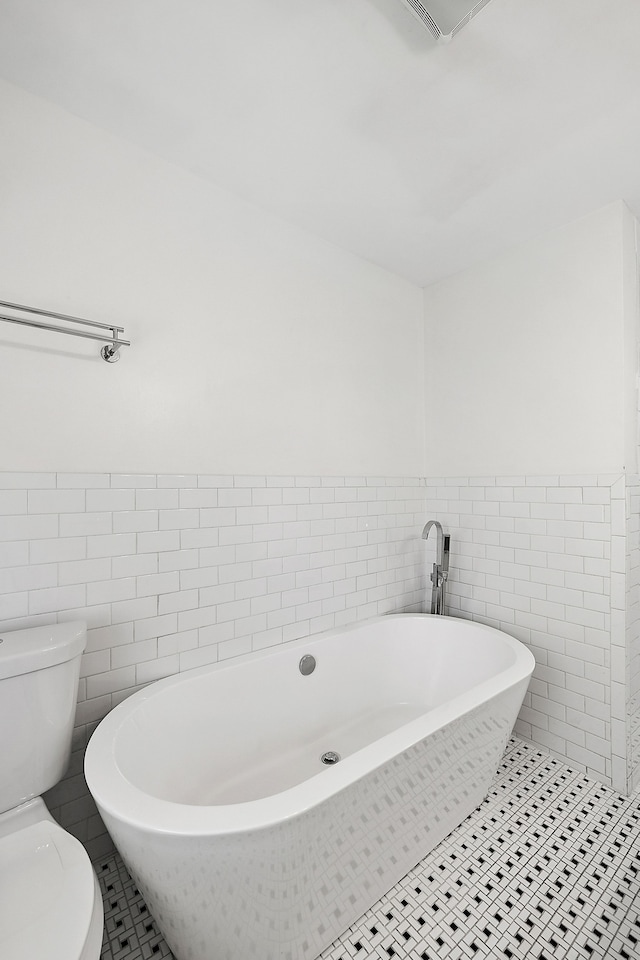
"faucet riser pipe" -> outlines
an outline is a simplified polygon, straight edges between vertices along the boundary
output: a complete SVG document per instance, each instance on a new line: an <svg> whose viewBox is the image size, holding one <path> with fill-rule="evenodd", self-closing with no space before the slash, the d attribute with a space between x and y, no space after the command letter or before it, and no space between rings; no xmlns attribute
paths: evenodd
<svg viewBox="0 0 640 960"><path fill-rule="evenodd" d="M422 538L427 540L431 528L435 526L437 535L436 554L436 561L433 565L431 577L432 586L431 609L432 614L445 615L445 595L449 569L450 536L443 533L442 527L438 520L427 521L422 533Z"/></svg>

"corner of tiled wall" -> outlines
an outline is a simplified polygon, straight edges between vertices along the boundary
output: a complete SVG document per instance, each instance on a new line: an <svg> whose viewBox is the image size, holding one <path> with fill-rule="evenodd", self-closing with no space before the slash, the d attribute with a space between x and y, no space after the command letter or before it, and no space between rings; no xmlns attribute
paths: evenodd
<svg viewBox="0 0 640 960"><path fill-rule="evenodd" d="M526 643L536 656L536 669L516 727L517 734L542 746L579 769L622 790L626 788L625 699L624 695L625 607L625 477L600 475L596 476L530 476L427 479L427 510L446 522L452 534L451 612L496 626Z"/></svg>
<svg viewBox="0 0 640 960"><path fill-rule="evenodd" d="M634 475L627 478L626 519L627 523L626 564L626 620L625 629L626 651L626 671L625 678L627 701L626 734L627 765L628 771L627 792L634 792L640 785L640 476Z"/></svg>
<svg viewBox="0 0 640 960"><path fill-rule="evenodd" d="M627 496L627 478L623 476L611 486L611 534L610 559L611 575L610 598L610 638L611 642L610 657L611 685L611 785L620 792L626 793L628 789L627 708L626 662L627 652L627 545L628 541Z"/></svg>

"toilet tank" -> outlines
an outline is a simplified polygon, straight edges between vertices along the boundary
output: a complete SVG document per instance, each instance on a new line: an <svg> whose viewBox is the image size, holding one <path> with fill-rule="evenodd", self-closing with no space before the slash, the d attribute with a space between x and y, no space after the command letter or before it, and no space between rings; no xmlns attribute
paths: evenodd
<svg viewBox="0 0 640 960"><path fill-rule="evenodd" d="M86 624L78 621L14 631L0 631L0 806L0 814L33 797L39 796L62 778L69 760L76 705L81 655L86 643Z"/></svg>

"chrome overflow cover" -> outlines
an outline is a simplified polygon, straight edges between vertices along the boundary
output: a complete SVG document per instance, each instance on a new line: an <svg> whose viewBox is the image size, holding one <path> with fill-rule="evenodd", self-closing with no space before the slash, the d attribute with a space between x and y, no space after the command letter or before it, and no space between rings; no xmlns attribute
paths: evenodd
<svg viewBox="0 0 640 960"><path fill-rule="evenodd" d="M341 758L339 753L332 751L327 751L322 754L320 758L322 763L326 765L333 765L339 762Z"/></svg>
<svg viewBox="0 0 640 960"><path fill-rule="evenodd" d="M316 662L315 658L311 655L307 654L302 657L299 662L299 670L303 676L308 676L314 671L316 666Z"/></svg>

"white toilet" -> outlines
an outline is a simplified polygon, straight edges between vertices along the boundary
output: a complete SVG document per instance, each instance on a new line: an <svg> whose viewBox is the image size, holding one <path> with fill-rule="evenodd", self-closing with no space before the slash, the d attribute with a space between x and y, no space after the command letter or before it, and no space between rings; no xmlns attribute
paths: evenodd
<svg viewBox="0 0 640 960"><path fill-rule="evenodd" d="M80 660L86 641L86 624L77 622L0 633L0 957L4 960L96 960L100 956L103 926L103 907L98 882L84 846L54 821L40 796L63 777L69 758L76 705Z"/></svg>

